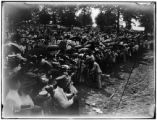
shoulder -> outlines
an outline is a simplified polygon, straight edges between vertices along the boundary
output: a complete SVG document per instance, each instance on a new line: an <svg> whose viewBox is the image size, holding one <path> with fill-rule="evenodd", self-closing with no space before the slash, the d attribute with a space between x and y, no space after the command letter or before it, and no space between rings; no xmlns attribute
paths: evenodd
<svg viewBox="0 0 157 120"><path fill-rule="evenodd" d="M98 66L100 65L96 62L94 62L95 67L96 66Z"/></svg>
<svg viewBox="0 0 157 120"><path fill-rule="evenodd" d="M98 63L96 62L94 62L94 65L98 73L101 73L102 72L100 67Z"/></svg>
<svg viewBox="0 0 157 120"><path fill-rule="evenodd" d="M6 100L10 100L14 101L15 100L16 102L15 98L19 97L17 91L10 90L7 95L6 98Z"/></svg>
<svg viewBox="0 0 157 120"><path fill-rule="evenodd" d="M63 89L59 87L57 87L54 91L54 97L55 97L58 98L56 97L61 97L62 91L63 93Z"/></svg>

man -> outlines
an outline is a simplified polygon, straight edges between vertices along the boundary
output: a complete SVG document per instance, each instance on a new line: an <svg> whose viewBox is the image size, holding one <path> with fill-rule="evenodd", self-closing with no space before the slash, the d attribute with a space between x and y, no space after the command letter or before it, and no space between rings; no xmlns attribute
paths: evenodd
<svg viewBox="0 0 157 120"><path fill-rule="evenodd" d="M9 117L11 117L17 115L32 115L36 114L41 113L41 108L37 106L35 106L33 101L30 95L32 91L33 87L34 86L36 82L31 79L31 75L26 73L23 73L21 66L18 61L19 61L19 57L18 60L15 60L15 57L11 57L8 62L9 62L10 72L8 80L7 85L5 83L5 86L8 86L8 90L6 96L4 100L4 108L3 115Z"/></svg>
<svg viewBox="0 0 157 120"><path fill-rule="evenodd" d="M74 102L76 98L75 99L75 94L69 94L65 93L63 89L60 87L56 81L55 81L51 84L53 85L50 85L45 88L51 95L52 99L50 100L50 104L54 105L53 106L52 109L52 113L57 114L68 114L72 112L73 111L75 110L70 108L74 108L73 106L75 102ZM77 112L79 111L77 110L76 110Z"/></svg>
<svg viewBox="0 0 157 120"><path fill-rule="evenodd" d="M87 85L98 88L102 88L101 77L102 72L99 65L95 60L93 55L90 56L89 55L86 61L87 67L86 65L87 73L87 82L86 80Z"/></svg>
<svg viewBox="0 0 157 120"><path fill-rule="evenodd" d="M64 74L60 76L56 78L56 79L58 86L60 86L64 91L64 92L68 93L77 94L78 92L76 88L75 88L71 79L71 76L69 75L68 74L66 71L63 73Z"/></svg>

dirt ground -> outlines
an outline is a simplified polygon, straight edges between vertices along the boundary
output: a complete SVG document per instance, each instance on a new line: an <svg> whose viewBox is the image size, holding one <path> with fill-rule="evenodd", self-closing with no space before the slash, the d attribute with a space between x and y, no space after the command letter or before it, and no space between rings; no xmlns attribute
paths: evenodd
<svg viewBox="0 0 157 120"><path fill-rule="evenodd" d="M150 118L154 117L155 97L155 87L154 68L155 70L154 62L154 58L153 51L149 50L148 52L148 49L145 53L134 60L129 60L125 63L123 63L118 65L114 68L112 73L110 73L110 78L103 81L104 84L103 89L100 90L87 87L83 85L79 86L80 108L79 106L80 115L87 117L104 117L121 118L125 117L132 118ZM128 83L127 82L132 68L134 66L133 70ZM124 90L124 88L126 84L127 83L125 90ZM123 90L125 91L124 92L123 96L122 96Z"/></svg>

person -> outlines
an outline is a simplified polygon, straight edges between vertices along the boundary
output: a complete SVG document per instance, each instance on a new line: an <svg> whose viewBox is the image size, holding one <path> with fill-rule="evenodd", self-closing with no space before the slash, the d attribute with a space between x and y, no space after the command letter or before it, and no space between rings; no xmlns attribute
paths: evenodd
<svg viewBox="0 0 157 120"><path fill-rule="evenodd" d="M75 94L74 93L72 94L65 93L63 89L58 85L57 81L53 81L53 83L45 88L51 95L50 105L51 104L53 105L52 109L52 113L56 115L57 114L72 114L73 111L74 113L74 109L71 109L73 108L77 108L77 110L75 109L78 113L78 106L76 107L76 106L74 107L75 104L74 104L76 100Z"/></svg>
<svg viewBox="0 0 157 120"><path fill-rule="evenodd" d="M88 55L86 62L87 67L86 65L87 74L86 72L87 76L86 75L87 80L86 81L87 85L98 88L102 88L101 77L102 72L99 65L95 60L93 55L89 56Z"/></svg>
<svg viewBox="0 0 157 120"><path fill-rule="evenodd" d="M10 82L10 87L9 91L6 96L4 104L4 116L11 117L11 116L28 115L33 115L35 112L35 114L40 112L41 111L40 107L34 105L34 103L31 97L30 98L30 93L32 90L31 86L28 87L27 85L22 85L22 83L20 79L23 79L18 76L20 75L15 75L17 76L14 76Z"/></svg>
<svg viewBox="0 0 157 120"><path fill-rule="evenodd" d="M4 85L8 87L8 88L3 104L4 105L4 109L3 112L4 116L10 117L18 115L29 115L33 113L41 111L40 110L40 108L34 105L34 103L31 97L30 98L30 93L32 90L32 84L33 86L35 82L26 80L27 81L27 85L26 82L22 82L26 79L26 74L25 77L21 66L21 65L15 57L11 57L10 59L9 57L8 63L10 71L10 72L7 84ZM29 79L29 76L28 77Z"/></svg>
<svg viewBox="0 0 157 120"><path fill-rule="evenodd" d="M73 94L74 92L75 96L78 92L74 85L73 86L73 81L71 79L74 74L73 72L70 76L68 72L68 70L71 68L67 65L62 65L63 69L64 67L63 74L62 75L56 78L55 79L60 87L64 90L64 92L68 93L72 93Z"/></svg>

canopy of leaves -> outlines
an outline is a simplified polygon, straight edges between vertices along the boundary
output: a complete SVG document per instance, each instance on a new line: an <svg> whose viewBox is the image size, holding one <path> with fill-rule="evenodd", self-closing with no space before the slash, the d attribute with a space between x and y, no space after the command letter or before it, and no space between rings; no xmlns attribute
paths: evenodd
<svg viewBox="0 0 157 120"><path fill-rule="evenodd" d="M70 26L75 25L76 21L75 16L76 18L75 14L75 10L74 7L71 7L63 9L60 17L61 24L65 26Z"/></svg>
<svg viewBox="0 0 157 120"><path fill-rule="evenodd" d="M77 18L76 16L76 25L79 26L83 26L92 25L92 21L90 7L85 5L83 5L78 8L81 9L82 9L81 12Z"/></svg>
<svg viewBox="0 0 157 120"><path fill-rule="evenodd" d="M139 13L140 11L139 16L138 18L141 24L141 26L144 26L145 27L145 31L146 33L149 32L153 32L154 28L153 30L154 26L155 16L154 12L155 13L154 9L155 11L154 6L154 4L150 4L152 5L148 5L142 8L141 6L141 11L140 9Z"/></svg>
<svg viewBox="0 0 157 120"><path fill-rule="evenodd" d="M83 26L92 25L92 21L90 8L92 7L99 8L101 13L97 16L96 20L96 24L102 29L106 26L119 26L119 15L118 13L123 16L123 19L126 23L126 28L131 30L131 26L132 22L131 21L133 18L140 21L141 26L145 27L145 32L149 32L153 31L154 25L154 4L146 5L140 5L135 3L133 4L112 4L92 5L59 5L61 6L53 5L45 5L44 9L41 11L39 10L39 6L34 8L34 5L31 9L31 7L27 7L20 6L18 7L14 5L9 5L5 6L5 15L10 17L9 18L9 23L17 23L22 21L31 20L35 21L35 23L45 24L49 24L50 20L54 24L58 24L69 27L72 26ZM74 14L79 10L82 9L82 10L78 17Z"/></svg>
<svg viewBox="0 0 157 120"><path fill-rule="evenodd" d="M120 9L121 14L123 15L123 19L126 23L126 27L127 29L131 29L131 25L132 21L131 23L132 18L136 19L137 15L137 10L135 8L131 8L128 6L121 6Z"/></svg>
<svg viewBox="0 0 157 120"><path fill-rule="evenodd" d="M114 26L116 23L116 16L113 12L112 14L112 11L108 10L110 11L106 11L105 13L101 12L96 19L96 22L99 27L102 28L105 26Z"/></svg>
<svg viewBox="0 0 157 120"><path fill-rule="evenodd" d="M45 8L40 12L39 17L39 21L41 24L45 24L44 25L49 23L50 21L50 16L46 10Z"/></svg>

